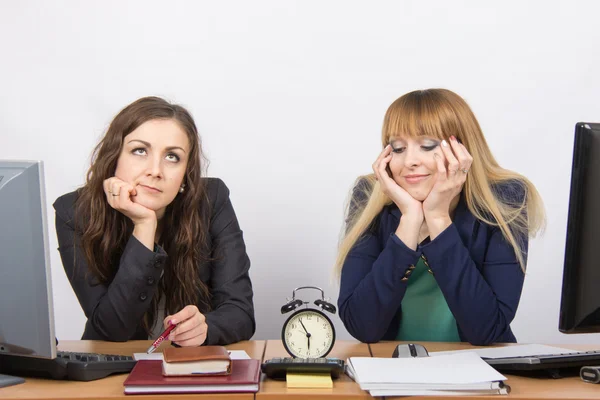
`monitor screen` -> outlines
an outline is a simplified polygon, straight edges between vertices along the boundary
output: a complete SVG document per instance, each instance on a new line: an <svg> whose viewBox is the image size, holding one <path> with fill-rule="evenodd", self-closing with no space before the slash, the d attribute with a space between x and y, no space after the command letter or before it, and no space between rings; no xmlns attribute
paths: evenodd
<svg viewBox="0 0 600 400"><path fill-rule="evenodd" d="M56 358L56 348L54 330L49 252L48 247L45 193L43 182L43 167L41 161L8 161L0 160L0 345L0 353L49 358Z"/></svg>
<svg viewBox="0 0 600 400"><path fill-rule="evenodd" d="M561 301L559 320L559 331L566 333L600 332L600 123L577 123L575 130L571 182L568 215Z"/></svg>

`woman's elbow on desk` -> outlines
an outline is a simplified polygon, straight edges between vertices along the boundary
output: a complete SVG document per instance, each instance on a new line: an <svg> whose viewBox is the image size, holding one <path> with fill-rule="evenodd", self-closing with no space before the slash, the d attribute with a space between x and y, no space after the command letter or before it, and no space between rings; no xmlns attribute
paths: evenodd
<svg viewBox="0 0 600 400"><path fill-rule="evenodd" d="M350 316L348 310L344 307L340 307L340 317L347 331L356 339L364 343L376 343L382 340L386 330L382 332L379 326L376 324L365 321L356 320Z"/></svg>

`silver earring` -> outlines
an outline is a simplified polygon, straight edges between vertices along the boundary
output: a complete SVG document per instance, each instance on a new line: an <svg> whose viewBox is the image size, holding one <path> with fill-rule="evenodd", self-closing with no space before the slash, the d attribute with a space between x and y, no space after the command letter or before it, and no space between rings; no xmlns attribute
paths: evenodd
<svg viewBox="0 0 600 400"><path fill-rule="evenodd" d="M179 189L179 193L183 193L185 190L185 185L183 182L181 186Z"/></svg>

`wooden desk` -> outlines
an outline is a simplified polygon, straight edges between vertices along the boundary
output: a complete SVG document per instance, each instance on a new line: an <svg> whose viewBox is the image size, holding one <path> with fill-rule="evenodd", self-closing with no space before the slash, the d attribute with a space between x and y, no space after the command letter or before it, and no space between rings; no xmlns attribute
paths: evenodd
<svg viewBox="0 0 600 400"><path fill-rule="evenodd" d="M26 383L5 388L0 388L0 399L70 399L74 398L103 399L127 398L131 400L148 400L173 398L185 400L195 398L203 400L218 399L250 400L255 398L254 394L236 394L232 393L216 394L158 395L145 395L125 396L123 392L123 382L128 375L122 374L91 382L76 382L26 378ZM538 379L507 375L507 381L512 390L507 400L585 399L600 399L600 385L586 384L577 377L557 379ZM367 392L361 390L359 386L345 375L334 381L334 389L287 389L285 382L267 379L263 374L261 381L260 390L255 397L274 399L282 398L303 399L351 399L371 398ZM133 341L125 343L117 343L94 341L65 341L60 343L59 350L131 355L136 352L145 352L151 341ZM359 356L390 357L396 345L403 342L385 342L369 345L351 341L338 340L330 356L345 359L351 356ZM245 350L251 358L264 360L287 355L280 340L240 342L226 347L232 350ZM463 343L446 343L420 342L430 351L469 349L476 347ZM565 347L580 350L590 349L595 346L583 345L565 345L557 347ZM485 399L496 398L500 400L502 396L490 396ZM464 399L474 399L478 396L469 396Z"/></svg>
<svg viewBox="0 0 600 400"><path fill-rule="evenodd" d="M501 396L472 396L462 397L465 399L488 399L492 398L514 400L520 399L535 400L562 399L600 399L600 385L591 384L583 382L579 377L571 377L558 379L544 378L530 378L506 374L502 374L508 378L506 382L511 388L511 392L507 397ZM428 351L438 351L472 349L478 347L463 343L447 343L425 342L416 342L425 346ZM369 345L373 357L391 357L393 351L397 344L407 342L382 342ZM596 346L584 345L556 345L556 347L561 347L579 350L587 350L599 347ZM386 397L386 399L405 399L405 397ZM453 397L450 399L456 399L459 397Z"/></svg>
<svg viewBox="0 0 600 400"><path fill-rule="evenodd" d="M128 374L121 374L90 382L83 382L48 380L44 379L26 378L26 383L0 389L0 399L64 399L79 398L104 400L105 399L126 398L130 400L168 399L175 398L183 400L197 398L204 400L215 399L254 400L254 394L250 393L198 394L174 395L145 395L125 396L123 384ZM59 350L68 351L126 355L130 355L134 353L145 352L153 341L131 341L123 343L119 343L96 341L63 341L58 346ZM251 358L262 359L265 345L265 341L246 341L226 346L229 350L245 350Z"/></svg>
<svg viewBox="0 0 600 400"><path fill-rule="evenodd" d="M329 399L350 399L372 398L368 393L360 389L359 385L352 380L345 374L333 381L334 389L287 389L285 381L278 381L269 379L263 374L261 380L260 390L256 395L256 399L272 399L291 398L295 400L306 399L316 400ZM328 356L338 358L345 360L351 356L355 356L370 357L368 345L363 343L352 341L337 340L331 352ZM263 361L276 357L284 357L289 356L282 344L281 340L268 340L266 346Z"/></svg>

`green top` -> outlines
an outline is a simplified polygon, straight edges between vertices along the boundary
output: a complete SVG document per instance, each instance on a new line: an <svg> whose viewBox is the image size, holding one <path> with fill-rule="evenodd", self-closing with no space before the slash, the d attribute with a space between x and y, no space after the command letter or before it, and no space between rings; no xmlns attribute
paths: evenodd
<svg viewBox="0 0 600 400"><path fill-rule="evenodd" d="M409 278L405 295L402 301L402 315L396 340L409 341L428 341L451 342L460 342L456 321L433 275L429 271L422 258L420 258Z"/></svg>

